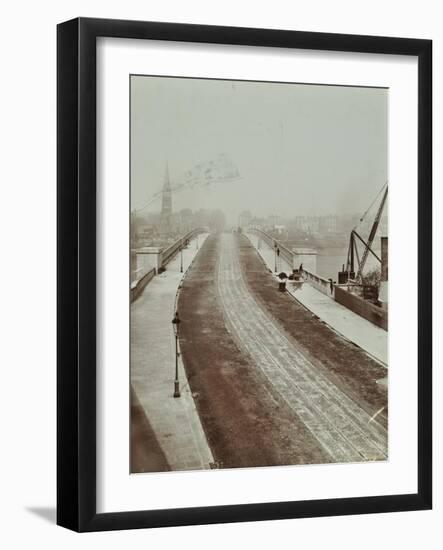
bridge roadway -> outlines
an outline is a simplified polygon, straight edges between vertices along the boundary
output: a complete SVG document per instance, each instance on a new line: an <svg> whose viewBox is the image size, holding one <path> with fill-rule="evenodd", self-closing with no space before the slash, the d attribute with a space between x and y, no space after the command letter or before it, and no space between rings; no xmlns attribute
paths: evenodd
<svg viewBox="0 0 443 550"><path fill-rule="evenodd" d="M237 236L230 234L222 234L217 276L217 290L220 297L227 326L240 349L248 354L286 404L294 411L321 446L334 462L356 462L364 460L382 460L387 458L387 431L362 408L319 370L305 348L287 334L271 315L257 300L246 283L240 263Z"/></svg>

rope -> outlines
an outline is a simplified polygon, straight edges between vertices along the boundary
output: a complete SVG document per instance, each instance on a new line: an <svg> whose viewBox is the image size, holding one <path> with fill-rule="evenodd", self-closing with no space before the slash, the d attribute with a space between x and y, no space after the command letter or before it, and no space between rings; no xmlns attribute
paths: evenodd
<svg viewBox="0 0 443 550"><path fill-rule="evenodd" d="M385 183L379 191L374 199L370 205L364 213L360 219L358 224L354 227L354 230L362 223L366 216L373 206L384 189L388 184L388 181L385 182Z"/></svg>

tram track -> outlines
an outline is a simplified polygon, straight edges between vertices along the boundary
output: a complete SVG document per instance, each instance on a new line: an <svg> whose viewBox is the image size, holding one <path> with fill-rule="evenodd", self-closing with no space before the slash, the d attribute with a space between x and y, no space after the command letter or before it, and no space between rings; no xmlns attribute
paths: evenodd
<svg viewBox="0 0 443 550"><path fill-rule="evenodd" d="M221 239L220 255L217 272L217 289L227 325L237 344L251 357L253 364L260 369L274 389L291 409L301 420L321 446L334 462L354 462L376 460L385 460L387 456L387 431L361 407L332 382L316 367L314 359L293 338L288 336L283 329L257 301L246 284L240 263L237 240L235 236L230 234L222 234Z"/></svg>

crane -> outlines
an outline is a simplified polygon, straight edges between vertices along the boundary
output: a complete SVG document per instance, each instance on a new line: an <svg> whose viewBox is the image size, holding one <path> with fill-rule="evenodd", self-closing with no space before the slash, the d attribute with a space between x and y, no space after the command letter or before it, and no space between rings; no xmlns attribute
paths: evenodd
<svg viewBox="0 0 443 550"><path fill-rule="evenodd" d="M339 281L345 282L351 280L358 284L362 284L363 272L369 254L371 254L381 263L379 256L373 251L372 247L385 205L388 193L388 182L386 182L360 220L360 224L384 189L381 201L371 228L367 243L357 231L357 226L351 231L349 243L346 267L339 275ZM364 250L360 261L356 238L363 244ZM358 269L356 277L354 272L355 258L357 261Z"/></svg>

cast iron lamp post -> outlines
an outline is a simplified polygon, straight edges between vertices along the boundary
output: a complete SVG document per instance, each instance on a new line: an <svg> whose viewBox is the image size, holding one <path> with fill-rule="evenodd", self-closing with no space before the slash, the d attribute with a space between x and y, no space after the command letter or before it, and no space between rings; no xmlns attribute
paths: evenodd
<svg viewBox="0 0 443 550"><path fill-rule="evenodd" d="M277 244L278 243L274 242L274 255L275 265L274 272L277 273Z"/></svg>
<svg viewBox="0 0 443 550"><path fill-rule="evenodd" d="M172 321L174 327L175 339L175 373L174 388L174 392L173 397L176 398L180 397L180 393L178 373L178 361L179 355L178 346L179 330L179 326L180 320L178 315L178 311L176 311L175 315Z"/></svg>

